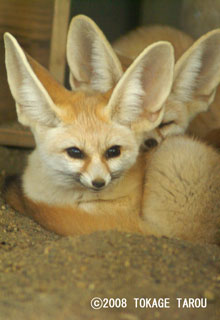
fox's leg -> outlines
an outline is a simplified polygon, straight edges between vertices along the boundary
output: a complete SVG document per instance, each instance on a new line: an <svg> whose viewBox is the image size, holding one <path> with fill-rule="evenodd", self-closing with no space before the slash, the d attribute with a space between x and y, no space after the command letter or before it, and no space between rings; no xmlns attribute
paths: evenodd
<svg viewBox="0 0 220 320"><path fill-rule="evenodd" d="M139 233L147 233L143 231L141 225L141 221L139 217L131 217L127 215L126 210L118 215L116 211L111 214L105 214L102 212L89 213L76 206L74 207L62 207L52 206L45 203L35 202L25 196L22 190L22 185L20 177L9 177L6 182L3 193L4 197L8 204L12 206L17 211L33 219L46 229L65 236L72 235L86 234L101 230L114 230Z"/></svg>

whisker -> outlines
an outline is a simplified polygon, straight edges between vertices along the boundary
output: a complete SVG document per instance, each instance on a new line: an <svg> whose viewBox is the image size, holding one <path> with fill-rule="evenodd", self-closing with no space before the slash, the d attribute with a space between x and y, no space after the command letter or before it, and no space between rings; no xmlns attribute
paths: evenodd
<svg viewBox="0 0 220 320"><path fill-rule="evenodd" d="M111 178L112 180L120 178L122 174L122 172L118 170L119 171L116 171L112 173L111 174Z"/></svg>

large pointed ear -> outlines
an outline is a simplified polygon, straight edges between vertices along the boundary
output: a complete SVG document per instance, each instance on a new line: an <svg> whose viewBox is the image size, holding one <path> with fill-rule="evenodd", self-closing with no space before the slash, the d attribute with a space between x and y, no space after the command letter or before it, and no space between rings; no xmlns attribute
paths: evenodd
<svg viewBox="0 0 220 320"><path fill-rule="evenodd" d="M148 46L135 60L126 71L114 89L112 95L108 104L107 109L111 114L112 119L124 125L130 126L137 131L149 131L159 125L162 119L164 109L163 105L169 94L172 86L174 65L174 54L172 45L170 43L161 41Z"/></svg>
<svg viewBox="0 0 220 320"><path fill-rule="evenodd" d="M83 15L80 15L73 18L70 25L67 40L67 59L70 69L70 84L73 90L78 89L90 89L105 93L115 85L123 74L121 65L111 46L100 29L98 27L91 19Z"/></svg>
<svg viewBox="0 0 220 320"><path fill-rule="evenodd" d="M17 113L19 122L30 127L36 123L40 123L44 125L52 126L57 123L56 111L56 107L47 91L37 77L30 65L26 56L16 40L11 34L5 33L4 37L6 54L5 52L5 58L8 81L12 95L16 102Z"/></svg>
<svg viewBox="0 0 220 320"><path fill-rule="evenodd" d="M189 111L192 119L197 113L206 111L214 99L216 88L220 81L220 29L216 29L199 38L182 56L177 62L175 66L174 81L172 91L175 100L183 102L189 102Z"/></svg>

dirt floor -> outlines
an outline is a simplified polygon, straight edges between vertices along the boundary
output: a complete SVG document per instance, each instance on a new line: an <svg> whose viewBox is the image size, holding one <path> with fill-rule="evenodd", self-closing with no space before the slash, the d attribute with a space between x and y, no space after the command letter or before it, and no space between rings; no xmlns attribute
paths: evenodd
<svg viewBox="0 0 220 320"><path fill-rule="evenodd" d="M98 320L121 319L119 320L157 319L168 320L172 319L215 320L220 319L220 248L213 245L202 246L191 243L163 238L145 237L139 235L115 232L98 232L91 235L72 238L64 238L46 231L29 219L20 215L7 206L0 197L0 320L33 320L77 320L81 319ZM22 167L25 151L13 149L0 148L0 185L6 174L20 171ZM91 300L95 297L102 298L103 308L95 310L91 308ZM189 307L189 298L197 298L194 303L203 305L198 308ZM165 301L170 308L159 308L159 302L165 305ZM105 298L113 298L107 304ZM152 298L146 302L145 298ZM176 298L186 298L181 300Z"/></svg>

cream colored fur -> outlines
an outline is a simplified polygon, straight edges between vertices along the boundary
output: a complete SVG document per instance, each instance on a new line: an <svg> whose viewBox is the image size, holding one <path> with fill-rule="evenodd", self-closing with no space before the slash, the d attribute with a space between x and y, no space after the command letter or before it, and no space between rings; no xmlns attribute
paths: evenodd
<svg viewBox="0 0 220 320"><path fill-rule="evenodd" d="M57 210L52 207L60 208L60 219L63 219L65 210L70 210L68 217L76 211L84 210L84 224L88 221L88 214L105 216L109 214L116 214L116 228L124 228L119 222L126 213L129 222L130 215L138 226L139 220L143 178L143 168L145 164L143 156L137 155L142 133L133 130L133 126L140 127L143 120L150 130L160 123L163 113L162 105L170 92L173 78L174 59L172 46L166 42L159 42L149 47L137 58L120 79L112 91L103 93L106 89L96 87L93 91L83 87L71 92L58 85L45 70L29 57L25 55L15 39L9 34L5 34L6 66L10 88L16 102L19 106L19 119L22 123L30 125L36 140L36 148L29 157L27 166L22 177L22 186L23 196L19 208L22 208L22 202L26 208L39 204L38 212L33 217L45 227L48 212ZM105 75L112 72L112 63L105 54L100 53L104 60L96 60L103 68L98 68ZM59 233L66 234L76 234L80 231L75 229L73 218L71 231L67 231L71 224L64 222L64 230L59 229L59 223L51 229ZM82 159L71 158L67 151L72 147L82 150L84 155ZM113 146L120 146L119 156L108 159L106 152ZM92 182L101 180L105 183L102 189L97 189ZM41 220L39 216L45 206L50 206ZM88 74L91 78L89 84L98 76L94 72ZM89 226L83 224L78 227L84 230ZM93 54L87 63L93 65ZM49 216L49 225L53 224L53 217ZM155 56L160 61L155 68ZM102 228L99 220L95 228ZM149 69L149 75L145 75L145 68ZM100 50L107 51L100 44ZM142 113L147 114L142 121ZM47 121L50 113L52 121ZM13 205L13 195L9 201ZM25 213L32 215L29 211L24 209ZM153 81L156 75L159 81ZM162 90L160 84L165 83ZM36 92L33 96L29 92ZM36 103L39 96L39 104Z"/></svg>
<svg viewBox="0 0 220 320"><path fill-rule="evenodd" d="M123 74L121 65L114 51L102 32L92 20L85 16L81 15L72 19L69 29L67 45L67 60L71 70L70 77L70 82L72 89L82 88L95 90L105 92L112 88L122 75ZM108 69L112 70L110 73Z"/></svg>
<svg viewBox="0 0 220 320"><path fill-rule="evenodd" d="M174 28L163 26L154 26L150 27L142 27L121 38L112 45L123 62L126 57L133 59L139 54L140 50L146 46L159 40L163 40L170 41L174 47L176 61L173 87L165 105L165 112L161 127L151 132L146 133L145 140L154 139L158 142L162 141L166 136L183 133L188 129L188 132L203 138L211 130L220 127L219 98L219 88L214 103L215 91L220 81L220 30L215 30L208 33L199 39L193 45L193 39L184 33ZM129 60L124 62L129 64ZM210 111L206 112L210 107ZM195 117L195 120L190 124Z"/></svg>
<svg viewBox="0 0 220 320"><path fill-rule="evenodd" d="M67 40L67 59L70 69L70 84L73 90L78 89L94 90L104 92L114 87L123 74L121 64L114 51L102 32L94 22L90 18L80 15L73 18L70 25ZM130 72L123 77L123 81L113 93L114 104L118 104L117 97L119 97L122 103L128 107L122 108L118 116L123 119L120 122L129 124L135 117L141 119L135 125L138 130L142 130L141 127L144 126L149 130L149 119L158 119L158 124L162 120L157 116L163 114L158 111L160 111L164 97L167 93L167 88L170 84L170 81L166 86L165 81L167 78L165 69L167 68L169 73L170 64L166 64L166 55L161 56L160 47L153 51L153 56L149 54L145 55L145 51L141 52L135 64L130 68ZM136 107L143 102L149 107L142 110ZM143 77L144 87L140 85L140 78ZM123 91L123 95L116 93L118 90ZM157 94L157 88L160 88L160 95ZM157 63L158 59L165 59L159 63ZM148 105L153 100L153 106ZM157 81L157 85L155 87L155 81ZM142 118L146 119L143 122ZM122 86L126 89L121 88Z"/></svg>
<svg viewBox="0 0 220 320"><path fill-rule="evenodd" d="M215 150L200 142L194 140L185 136L174 136L166 139L161 144L149 157L147 164L143 201L143 219L145 220L147 228L155 235L179 238L192 241L216 243L220 243L220 182L220 155Z"/></svg>
<svg viewBox="0 0 220 320"><path fill-rule="evenodd" d="M111 72L112 59L108 59L105 46L99 45L101 51L98 55L106 61L96 60L102 67L97 65L101 78L116 80L114 89L104 93L96 74L87 71L87 84L77 76L81 69L80 62L76 70L72 69L72 79L77 79L77 87L71 93L57 84L51 76L34 61L25 55L15 39L7 33L5 37L6 57L6 65L10 88L16 102L19 106L19 119L25 119L25 125L29 123L35 136L37 147L29 157L27 166L21 180L21 184L10 184L5 193L5 199L18 211L30 216L47 229L65 235L72 235L110 229L138 232L148 235L175 237L200 242L218 243L218 236L220 212L219 194L220 190L219 171L220 156L210 147L185 137L171 137L166 140L155 150L147 154L139 152L143 132L146 128L150 131L160 124L164 111L164 103L170 93L173 79L174 60L172 47L166 42L155 43L143 51L119 80L106 73ZM66 151L73 146L83 151L83 158L79 159L71 158ZM108 150L115 146L120 146L120 154L112 158L106 156ZM87 70L93 70L94 52L88 58ZM93 181L104 181L104 186L97 188L93 186ZM94 89L86 85L93 83L93 76L98 84ZM33 99L29 92L35 92ZM39 97L39 106L36 102Z"/></svg>

